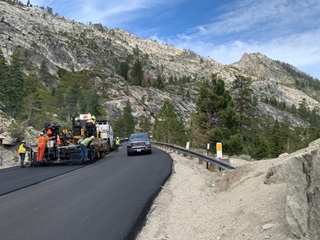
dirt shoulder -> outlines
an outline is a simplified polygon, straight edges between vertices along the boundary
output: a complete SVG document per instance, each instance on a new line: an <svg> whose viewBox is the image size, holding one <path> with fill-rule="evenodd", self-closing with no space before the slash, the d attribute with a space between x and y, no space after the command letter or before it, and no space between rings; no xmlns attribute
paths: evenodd
<svg viewBox="0 0 320 240"><path fill-rule="evenodd" d="M286 191L286 183L281 181L275 184L265 184L266 177L273 166L283 164L285 160L278 159L252 162L236 159L230 159L231 163L238 165L237 169L217 172L209 172L204 165L198 164L198 159L190 159L176 153L170 152L174 165L173 173L154 202L147 219L146 225L138 236L136 240L164 240L168 239L177 240L211 240L215 239L224 240L235 239L239 240L276 239L289 239L289 230L285 217Z"/></svg>

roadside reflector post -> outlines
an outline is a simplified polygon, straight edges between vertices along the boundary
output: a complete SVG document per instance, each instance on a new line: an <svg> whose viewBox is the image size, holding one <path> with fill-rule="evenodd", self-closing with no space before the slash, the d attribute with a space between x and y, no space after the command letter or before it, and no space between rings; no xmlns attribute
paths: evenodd
<svg viewBox="0 0 320 240"><path fill-rule="evenodd" d="M200 159L200 157L198 163L201 164L203 164L203 159Z"/></svg>
<svg viewBox="0 0 320 240"><path fill-rule="evenodd" d="M190 142L187 142L186 145L186 149L189 150L190 146ZM184 157L186 157L186 154L183 154ZM188 156L188 158L189 158L189 157Z"/></svg>
<svg viewBox="0 0 320 240"><path fill-rule="evenodd" d="M216 144L217 158L220 160L222 160L222 143L219 142L217 143ZM220 171L223 169L219 167L219 171Z"/></svg>
<svg viewBox="0 0 320 240"><path fill-rule="evenodd" d="M222 159L222 143L218 142L219 143L216 143L217 157L218 159Z"/></svg>

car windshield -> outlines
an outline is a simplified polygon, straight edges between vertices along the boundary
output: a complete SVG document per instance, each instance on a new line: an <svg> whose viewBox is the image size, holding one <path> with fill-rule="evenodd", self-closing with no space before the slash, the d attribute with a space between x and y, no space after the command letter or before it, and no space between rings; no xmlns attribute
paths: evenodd
<svg viewBox="0 0 320 240"><path fill-rule="evenodd" d="M137 134L132 134L130 137L131 140L140 139L146 139L147 138L147 134L143 133L135 133Z"/></svg>

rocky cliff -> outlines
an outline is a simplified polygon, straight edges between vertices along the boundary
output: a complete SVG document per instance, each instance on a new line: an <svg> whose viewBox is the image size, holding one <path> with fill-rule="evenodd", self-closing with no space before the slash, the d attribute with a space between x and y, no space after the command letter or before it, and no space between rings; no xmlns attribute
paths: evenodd
<svg viewBox="0 0 320 240"><path fill-rule="evenodd" d="M320 169L320 159L319 140L309 144L310 150L292 158L288 165L288 177L287 186L286 217L292 234L299 239L318 239L320 236L320 222L319 218L320 214L320 175L319 177Z"/></svg>
<svg viewBox="0 0 320 240"><path fill-rule="evenodd" d="M294 83L298 79L279 63L259 53L253 54L244 54L240 61L230 65L223 65L209 58L203 57L189 50L181 49L154 41L140 38L120 29L108 29L100 24L86 25L51 14L41 8L13 5L6 2L0 1L0 48L9 64L15 51L26 58L24 73L29 76L35 69L39 69L42 63L45 63L50 73L59 80L58 70L77 71L86 70L94 74L94 78L89 80L95 85L97 92L102 92L109 97L104 102L104 107L111 119L116 119L121 113L126 102L130 101L136 121L145 116L153 120L165 99L169 99L173 104L176 110L187 120L195 110L195 100L197 96L197 83L210 78L212 74L218 74L226 83L227 88L231 84L237 74L247 75L254 80L252 85L255 94L260 100L267 96L272 96L279 100L284 102L289 106L293 105L297 106L305 99L310 108L320 107L317 98L318 93L299 90ZM117 74L117 66L131 56L136 56L142 63L144 80L151 82L156 80L160 75L164 80L165 90L159 90L152 87L141 87L128 85L123 76ZM304 122L289 113L277 110L270 106L259 101L259 107L262 116L270 116L274 119L283 120L285 116L294 126L305 126ZM180 86L170 84L169 77L175 81L185 77L189 80L184 83L180 83ZM293 70L303 74L292 66ZM53 84L59 84L58 80ZM305 81L299 77L298 80Z"/></svg>
<svg viewBox="0 0 320 240"><path fill-rule="evenodd" d="M11 124L15 123L15 120L9 117L4 113L0 109L0 168L12 167L19 164L18 161L19 159L17 150L22 136L20 135L16 136L10 129ZM27 142L28 146L36 144L38 133L39 132L31 127L25 128L23 139ZM25 158L28 160L28 157Z"/></svg>
<svg viewBox="0 0 320 240"><path fill-rule="evenodd" d="M160 44L155 41L136 37L129 33L119 29L108 29L100 24L86 25L66 19L58 15L53 15L40 8L15 6L4 2L0 2L0 27L1 31L0 38L0 47L9 63L14 51L28 56L31 66L39 67L44 60L52 74L56 75L59 68L71 71L89 70L95 72L97 76L95 81L108 86L107 90L110 96L116 96L115 101L106 101L105 105L109 110L116 109L109 114L115 114L121 110L121 102L125 99L135 102L133 109L137 114L153 115L152 111L157 111L165 98L175 98L174 104L180 103L174 107L186 117L194 111L193 102L196 97L196 83L204 78L210 78L212 74L217 74L225 80L227 85L233 81L235 74L239 73L248 75L255 80L253 86L258 97L262 97L266 95L273 95L289 104L298 106L304 97L311 106L317 106L318 102L294 87L294 79L279 63L260 54L244 54L239 62L226 66L211 59L200 56L191 51L164 44ZM191 82L185 84L184 89L191 91L190 98L186 99L183 93L177 91L166 82L167 88L166 92L147 89L142 90L146 96L150 90L155 98L162 100L140 105L142 101L137 102L136 92L138 88L129 86L127 92L120 87L126 85L123 78L116 73L117 64L124 61L129 55L138 55L143 64L144 78L154 81L159 75L168 81L169 77L176 78L189 77ZM145 107L150 104L156 107ZM28 75L28 68L24 71Z"/></svg>

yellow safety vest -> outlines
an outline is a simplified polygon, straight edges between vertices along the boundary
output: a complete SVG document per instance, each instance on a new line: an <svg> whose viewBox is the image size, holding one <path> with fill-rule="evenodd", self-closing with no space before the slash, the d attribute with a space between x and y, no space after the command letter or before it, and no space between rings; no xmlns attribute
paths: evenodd
<svg viewBox="0 0 320 240"><path fill-rule="evenodd" d="M80 144L81 144L87 147L90 141L92 141L92 139L91 138L87 138L83 140Z"/></svg>
<svg viewBox="0 0 320 240"><path fill-rule="evenodd" d="M19 147L18 153L26 153L26 147L25 149L24 144L21 144Z"/></svg>

